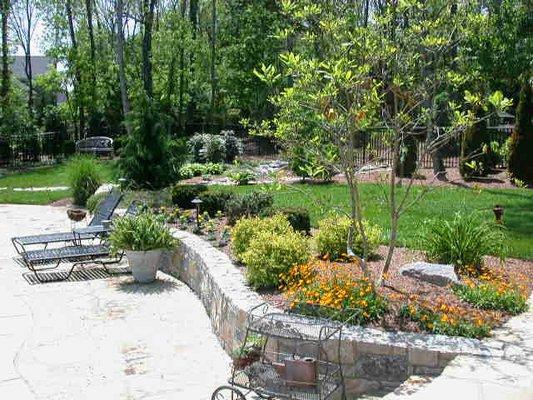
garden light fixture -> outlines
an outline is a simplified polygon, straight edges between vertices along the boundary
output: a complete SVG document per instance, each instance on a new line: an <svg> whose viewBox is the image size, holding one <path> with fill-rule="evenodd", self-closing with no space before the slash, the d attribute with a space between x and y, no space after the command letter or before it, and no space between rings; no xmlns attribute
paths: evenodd
<svg viewBox="0 0 533 400"><path fill-rule="evenodd" d="M503 218L504 210L503 206L499 205L495 205L493 209L494 214L496 219L496 221L498 224L502 224L503 222Z"/></svg>
<svg viewBox="0 0 533 400"><path fill-rule="evenodd" d="M200 215L200 205L204 202L197 197L190 202L195 205L196 211L196 221L197 229L199 232L200 228L200 223L199 219Z"/></svg>

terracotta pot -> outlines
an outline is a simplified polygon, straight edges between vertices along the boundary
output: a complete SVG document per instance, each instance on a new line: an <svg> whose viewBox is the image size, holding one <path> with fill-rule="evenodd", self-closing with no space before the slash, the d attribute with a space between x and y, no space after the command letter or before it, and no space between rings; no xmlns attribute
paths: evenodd
<svg viewBox="0 0 533 400"><path fill-rule="evenodd" d="M155 280L160 260L163 250L161 249L154 249L156 250L144 251L132 251L128 250L124 252L127 256L134 280L141 283L149 283Z"/></svg>
<svg viewBox="0 0 533 400"><path fill-rule="evenodd" d="M259 361L260 357L260 356L259 352L251 352L246 355L241 357L236 357L233 361L233 365L237 370L241 370L255 362Z"/></svg>
<svg viewBox="0 0 533 400"><path fill-rule="evenodd" d="M82 221L86 216L87 215L87 211L80 209L67 209L67 215L69 219L73 221L78 222Z"/></svg>

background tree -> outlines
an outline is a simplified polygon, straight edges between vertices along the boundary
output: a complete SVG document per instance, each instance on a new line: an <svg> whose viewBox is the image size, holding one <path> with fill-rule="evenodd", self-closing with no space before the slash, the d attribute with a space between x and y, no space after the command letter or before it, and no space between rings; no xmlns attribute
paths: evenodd
<svg viewBox="0 0 533 400"><path fill-rule="evenodd" d="M486 90L491 91L500 90L508 97L513 99L515 106L518 102L518 95L520 88L520 77L531 65L533 50L533 38L531 34L533 27L533 21L531 17L532 7L530 0L500 0L496 1L484 1L474 2L478 12L471 13L465 25L466 33L463 40L463 45L459 47L459 52L463 54L463 58L468 64L468 68L462 71L472 75L478 82L482 82Z"/></svg>
<svg viewBox="0 0 533 400"><path fill-rule="evenodd" d="M409 178L413 176L413 175L417 169L418 157L418 143L417 138L414 134L409 134L404 137L400 139L399 150L397 155L396 166L395 172L398 177L405 177Z"/></svg>
<svg viewBox="0 0 533 400"><path fill-rule="evenodd" d="M130 108L130 104L128 94L125 62L124 59L124 4L123 0L116 0L115 5L116 21L115 25L116 29L116 58L118 66L118 74L120 86L122 109L124 118L127 118Z"/></svg>
<svg viewBox="0 0 533 400"><path fill-rule="evenodd" d="M461 153L459 169L460 173L463 178L468 179L487 176L490 171L491 165L488 152L490 142L486 126L486 121L482 121L474 124L467 129L462 137L461 146ZM482 117L484 111L478 106L474 111L478 118Z"/></svg>
<svg viewBox="0 0 533 400"><path fill-rule="evenodd" d="M9 40L8 23L11 7L10 0L1 0L1 33L2 39L1 37L2 45L1 43L2 51L2 73L0 90L0 94L3 103L7 102L7 98L9 91L10 82L9 55ZM5 106L5 104L1 105Z"/></svg>
<svg viewBox="0 0 533 400"><path fill-rule="evenodd" d="M143 0L142 13L143 30L142 45L142 67L143 87L147 97L151 99L153 96L153 86L152 63L152 39L154 20L154 15L156 3L156 0Z"/></svg>
<svg viewBox="0 0 533 400"><path fill-rule="evenodd" d="M170 138L168 134L168 118L161 113L156 102L145 94L139 98L138 103L134 106L127 123L131 124L129 135L121 155L120 166L124 177L128 179L132 186L151 190L160 189L170 184L177 171L170 153Z"/></svg>
<svg viewBox="0 0 533 400"><path fill-rule="evenodd" d="M32 65L32 41L39 19L38 11L35 2L31 0L19 0L14 3L12 14L12 26L18 40L18 43L24 52L25 58L25 69L24 67L28 85L28 109L31 116L33 114L34 102L34 87Z"/></svg>
<svg viewBox="0 0 533 400"><path fill-rule="evenodd" d="M521 180L527 183L533 183L533 163L531 158L533 154L533 100L532 77L531 73L525 73L521 80L521 88L517 110L516 121L516 126L511 138L511 142L509 160L509 171L513 178Z"/></svg>

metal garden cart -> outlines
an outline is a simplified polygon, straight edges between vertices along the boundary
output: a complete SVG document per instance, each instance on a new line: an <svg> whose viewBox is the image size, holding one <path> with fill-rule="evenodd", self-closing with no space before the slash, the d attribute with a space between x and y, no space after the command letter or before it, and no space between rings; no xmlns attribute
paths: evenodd
<svg viewBox="0 0 533 400"><path fill-rule="evenodd" d="M345 399L344 381L340 361L341 340L343 324L319 317L308 317L289 312L282 312L267 304L262 304L250 310L247 329L241 351L248 347L250 342L254 342L258 348L256 359L248 359L246 363L233 363L231 377L226 385L218 387L212 394L211 400L245 400L250 395L256 395L251 398L268 399L309 400Z"/></svg>

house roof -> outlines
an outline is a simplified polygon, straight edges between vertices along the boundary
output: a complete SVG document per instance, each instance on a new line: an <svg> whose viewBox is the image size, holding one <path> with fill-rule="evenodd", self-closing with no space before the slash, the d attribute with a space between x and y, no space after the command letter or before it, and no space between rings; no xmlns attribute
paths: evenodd
<svg viewBox="0 0 533 400"><path fill-rule="evenodd" d="M42 56L32 56L31 58L32 72L34 77L46 73L49 69L53 67L53 61L50 57ZM15 56L12 65L12 71L14 75L21 79L26 79L25 68L25 56Z"/></svg>

